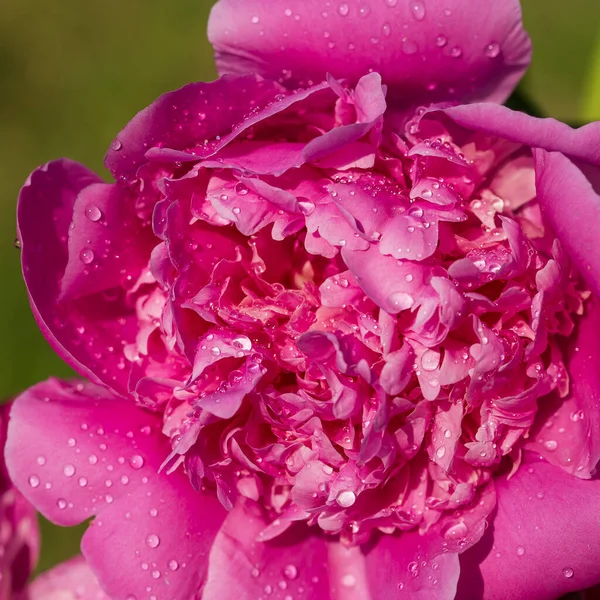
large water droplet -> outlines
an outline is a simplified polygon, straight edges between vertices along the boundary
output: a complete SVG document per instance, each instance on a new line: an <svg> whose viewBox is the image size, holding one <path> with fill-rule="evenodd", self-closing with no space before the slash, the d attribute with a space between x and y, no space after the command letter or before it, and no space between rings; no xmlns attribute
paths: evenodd
<svg viewBox="0 0 600 600"><path fill-rule="evenodd" d="M493 42L489 44L488 44L485 49L485 55L489 58L495 58L499 55L500 51L500 46L497 42Z"/></svg>
<svg viewBox="0 0 600 600"><path fill-rule="evenodd" d="M171 571L175 571L178 570L179 567L179 563L175 560L171 560L168 562L168 566Z"/></svg>
<svg viewBox="0 0 600 600"><path fill-rule="evenodd" d="M111 144L111 149L114 151L119 151L121 150L123 146L121 141L117 139L115 139Z"/></svg>
<svg viewBox="0 0 600 600"><path fill-rule="evenodd" d="M31 475L33 476L30 476L28 481L30 486L31 487L35 489L35 488L39 487L40 483L40 478L35 475Z"/></svg>
<svg viewBox="0 0 600 600"><path fill-rule="evenodd" d="M73 465L69 464L64 466L63 471L64 475L68 477L72 477L75 473L75 468Z"/></svg>
<svg viewBox="0 0 600 600"><path fill-rule="evenodd" d="M437 449L436 454L436 455L438 459L442 459L444 456L446 452L446 448L443 446L441 446Z"/></svg>
<svg viewBox="0 0 600 600"><path fill-rule="evenodd" d="M93 251L89 248L84 248L80 253L80 259L84 264L88 265L92 263L94 259L95 256Z"/></svg>
<svg viewBox="0 0 600 600"><path fill-rule="evenodd" d="M283 570L283 574L287 579L292 580L296 579L298 576L298 570L296 566L292 564L288 564Z"/></svg>
<svg viewBox="0 0 600 600"><path fill-rule="evenodd" d="M146 539L146 543L148 547L153 549L158 547L160 543L160 539L158 535L154 534L149 534Z"/></svg>
<svg viewBox="0 0 600 600"><path fill-rule="evenodd" d="M102 214L100 210L97 206L93 205L90 205L86 208L85 213L86 216L90 221L95 222L99 221L102 216Z"/></svg>
<svg viewBox="0 0 600 600"><path fill-rule="evenodd" d="M305 198L298 201L298 207L301 213L307 216L313 213L316 207L314 202Z"/></svg>
<svg viewBox="0 0 600 600"><path fill-rule="evenodd" d="M426 10L423 0L411 0L410 5L411 12L413 16L416 20L420 21L424 19L426 14Z"/></svg>
<svg viewBox="0 0 600 600"><path fill-rule="evenodd" d="M406 293L402 292L393 292L388 299L389 303L393 305L395 309L400 311L410 309L414 304L414 298L410 295Z"/></svg>
<svg viewBox="0 0 600 600"><path fill-rule="evenodd" d="M519 556L523 556L525 553L525 548L522 546L518 546L516 550L517 555Z"/></svg>
<svg viewBox="0 0 600 600"><path fill-rule="evenodd" d="M350 490L344 490L339 493L336 498L338 505L344 508L348 508L352 506L356 500L356 495Z"/></svg>
<svg viewBox="0 0 600 600"><path fill-rule="evenodd" d="M137 470L138 469L142 468L144 464L144 460L142 456L139 455L135 455L131 457L130 462L131 467Z"/></svg>
<svg viewBox="0 0 600 600"><path fill-rule="evenodd" d="M564 577L569 579L573 577L574 575L574 571L573 569L569 567L565 567L562 572Z"/></svg>
<svg viewBox="0 0 600 600"><path fill-rule="evenodd" d="M344 17L348 15L350 10L349 6L347 2L342 2L338 7L338 13L342 16Z"/></svg>
<svg viewBox="0 0 600 600"><path fill-rule="evenodd" d="M460 540L464 538L468 532L468 527L464 522L460 522L450 527L445 531L444 536L447 540Z"/></svg>
<svg viewBox="0 0 600 600"><path fill-rule="evenodd" d="M556 450L558 446L558 443L554 440L547 440L544 444L544 445L547 450L552 452Z"/></svg>
<svg viewBox="0 0 600 600"><path fill-rule="evenodd" d="M440 361L440 354L433 350L429 349L424 352L421 358L421 363L423 370L428 371L433 371L437 369L439 365Z"/></svg>

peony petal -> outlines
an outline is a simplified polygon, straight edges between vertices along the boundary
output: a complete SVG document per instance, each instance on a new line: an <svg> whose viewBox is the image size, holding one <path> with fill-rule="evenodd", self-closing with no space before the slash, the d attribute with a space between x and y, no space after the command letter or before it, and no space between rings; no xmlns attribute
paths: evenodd
<svg viewBox="0 0 600 600"><path fill-rule="evenodd" d="M480 542L461 556L462 573L456 600L473 600L478 597L487 600L553 600L566 593L600 583L600 538L598 513L600 509L600 480L582 481L545 462L537 462L530 456L510 480L502 479L497 482L498 507L496 517Z"/></svg>
<svg viewBox="0 0 600 600"><path fill-rule="evenodd" d="M28 588L26 598L28 600L65 600L73 598L80 600L110 600L100 587L96 578L83 557L76 557L40 575Z"/></svg>
<svg viewBox="0 0 600 600"><path fill-rule="evenodd" d="M600 248L597 242L597 225L600 221L600 169L588 166L585 173L568 158L557 152L547 152L539 150L535 152L536 164L536 188L543 215L547 218L560 241L591 289L600 298ZM599 147L597 142L594 147Z"/></svg>
<svg viewBox="0 0 600 600"><path fill-rule="evenodd" d="M591 298L586 304L586 313L579 322L577 333L570 339L568 350L569 360L567 365L572 393L565 399L549 397L540 404L539 427L537 431L531 431L529 449L541 454L548 462L563 469L568 473L584 479L591 477L600 458L600 375L596 366L600 350L600 340L598 334L600 330L600 307L597 300Z"/></svg>
<svg viewBox="0 0 600 600"><path fill-rule="evenodd" d="M219 73L258 73L292 87L323 80L327 73L356 83L360 77L371 71L379 72L390 90L391 105L426 104L441 100L467 101L486 99L501 102L508 97L528 65L531 52L530 40L522 27L520 5L517 0L482 0L476 3L457 0L380 0L376 2L327 2L323 0L291 0L285 3L271 3L260 0L220 0L213 8L209 23L209 38L215 49Z"/></svg>
<svg viewBox="0 0 600 600"><path fill-rule="evenodd" d="M6 454L8 468L15 484L46 517L61 525L73 525L97 514L82 542L82 550L108 595L123 598L129 595L141 599L155 595L158 600L192 597L201 585L206 570L201 557L206 555L225 513L216 499L194 491L187 477L180 471L167 475L157 471L170 450L167 438L161 434L159 418L108 394L103 389L87 384L71 386L52 379L31 389L16 399L11 413Z"/></svg>
<svg viewBox="0 0 600 600"><path fill-rule="evenodd" d="M579 159L592 164L600 164L600 123L596 122L574 129L563 123L550 118L536 118L493 103L477 103L446 108L442 111L434 109L424 115L424 119L438 118L440 114L444 114L457 124L468 130L474 130L535 148L541 148L545 150L560 152L574 159Z"/></svg>
<svg viewBox="0 0 600 600"><path fill-rule="evenodd" d="M274 82L264 80L253 75L242 77L223 77L211 83L192 83L180 89L163 95L148 107L137 114L118 135L107 154L105 161L106 166L117 179L134 180L139 167L147 160L146 155L156 160L190 161L210 157L249 127L328 87L322 85L291 95L283 95L284 89ZM242 102L233 99L249 98Z"/></svg>
<svg viewBox="0 0 600 600"><path fill-rule="evenodd" d="M124 188L108 184L92 184L80 192L74 204L72 222L69 228L68 252L69 256L61 286L61 301L105 291L121 286L126 277L133 282L137 281L142 271L146 266L153 247L157 242L150 227L135 214L135 200L129 197Z"/></svg>
<svg viewBox="0 0 600 600"><path fill-rule="evenodd" d="M417 533L403 533L399 535L383 535L367 547L348 547L319 535L312 535L311 530L301 526L293 527L277 538L268 542L260 542L260 533L267 525L256 506L249 503L245 505L238 504L228 516L216 539L210 554L208 579L202 600L223 600L266 597L281 600L290 597L300 600L377 600L404 596L416 600L450 600L454 597L459 574L458 556L453 553L443 553L431 536L422 536Z"/></svg>
<svg viewBox="0 0 600 600"><path fill-rule="evenodd" d="M127 388L127 371L118 368L118 353L107 352L108 347L119 346L120 340L128 343L136 339L132 311L126 307L121 297L106 299L103 294L88 296L84 300L67 303L59 301L62 277L68 262L67 241L75 203L79 195L91 185L99 190L100 180L96 175L78 163L63 159L46 164L32 173L20 193L18 208L19 237L22 248L22 264L33 312L42 332L60 356L79 373L95 382L102 383L123 394ZM73 277L65 286L75 286ZM80 341L84 332L87 344Z"/></svg>

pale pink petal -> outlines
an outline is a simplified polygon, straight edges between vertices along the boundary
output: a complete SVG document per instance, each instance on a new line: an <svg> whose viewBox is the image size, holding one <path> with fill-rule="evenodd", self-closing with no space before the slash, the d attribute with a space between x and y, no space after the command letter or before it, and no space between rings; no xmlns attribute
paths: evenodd
<svg viewBox="0 0 600 600"><path fill-rule="evenodd" d="M259 73L289 86L295 86L323 80L327 73L355 82L369 71L379 72L387 86L394 106L427 103L443 99L462 100L485 99L501 101L507 98L528 65L531 51L529 39L522 27L520 4L515 0L485 0L475 3L456 0L381 0L377 2L327 2L323 0L292 0L283 4L252 0L220 0L213 9L209 23L209 38L215 48L218 68L221 73Z"/></svg>
<svg viewBox="0 0 600 600"><path fill-rule="evenodd" d="M162 435L158 417L110 395L102 389L88 384L73 386L51 380L36 386L15 400L10 419L6 456L9 471L16 485L43 515L60 525L73 525L96 515L82 542L82 550L95 574L109 595L125 598L129 595L142 599L154 595L160 600L191 597L201 586L206 570L205 557L225 513L216 498L194 491L186 475L181 470L169 475L157 471L170 450L167 438Z"/></svg>
<svg viewBox="0 0 600 600"><path fill-rule="evenodd" d="M28 588L25 600L69 600L73 598L80 600L110 600L109 596L101 589L96 578L83 557L76 557L49 570L40 575Z"/></svg>
<svg viewBox="0 0 600 600"><path fill-rule="evenodd" d="M477 597L490 600L554 600L564 594L600 583L600 539L598 514L600 510L600 482L580 480L545 462L537 462L530 457L510 480L501 479L496 483L498 502L497 514L481 541L461 557L462 572L457 600L472 600Z"/></svg>

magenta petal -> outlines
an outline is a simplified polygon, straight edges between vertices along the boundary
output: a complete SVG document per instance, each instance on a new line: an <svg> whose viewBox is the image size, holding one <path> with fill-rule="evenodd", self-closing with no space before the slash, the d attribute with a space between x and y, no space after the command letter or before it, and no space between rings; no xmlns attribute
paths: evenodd
<svg viewBox="0 0 600 600"><path fill-rule="evenodd" d="M536 164L536 184L538 199L544 215L548 220L562 244L591 289L600 298L600 247L598 243L598 223L600 223L600 169L588 166L585 173L563 154L538 150L535 154ZM594 148L599 146L600 134Z"/></svg>
<svg viewBox="0 0 600 600"><path fill-rule="evenodd" d="M123 394L127 388L127 372L118 368L118 354L105 351L110 346L117 346L121 339L131 343L135 336L132 320L132 312L119 297L110 302L101 294L89 296L82 300L69 303L59 302L63 275L68 262L67 242L75 204L79 195L90 186L100 190L100 180L96 175L80 164L64 159L48 163L33 172L21 191L18 206L18 219L19 237L22 247L22 264L33 312L43 334L63 359L85 377L108 386ZM65 288L77 289L77 280L71 272ZM85 332L87 343L82 343L81 337Z"/></svg>
<svg viewBox="0 0 600 600"><path fill-rule="evenodd" d="M600 122L591 123L578 129L574 129L565 124L550 118L536 118L494 103L481 103L477 104L466 104L445 109L441 112L449 117L457 124L468 130L481 131L488 134L532 147L552 151L560 152L574 159L580 159L591 164L600 164ZM434 118L441 113L438 109L434 109L423 118Z"/></svg>
<svg viewBox="0 0 600 600"><path fill-rule="evenodd" d="M417 533L404 533L398 536L382 535L369 548L348 547L319 535L312 535L308 528L292 526L286 533L268 542L260 542L260 533L267 525L254 505L237 505L228 516L214 543L209 560L209 575L202 600L226 600L267 597L279 600L291 597L297 600L374 600L403 597L419 600L450 600L454 598L459 574L458 556L453 553L442 553L432 536L422 536Z"/></svg>
<svg viewBox="0 0 600 600"><path fill-rule="evenodd" d="M529 459L510 480L503 479L497 482L498 509L495 519L480 542L461 557L462 573L457 600L472 600L478 597L493 600L553 600L568 592L587 588L600 582L600 480L585 481L578 479L547 463Z"/></svg>
<svg viewBox="0 0 600 600"><path fill-rule="evenodd" d="M69 233L68 249L69 257L62 282L61 301L108 290L116 287L120 287L126 277L122 274L126 272L131 281L137 281L142 269L146 267L153 247L157 241L150 228L135 213L133 199L128 196L124 188L108 184L93 184L82 190L75 201Z"/></svg>
<svg viewBox="0 0 600 600"><path fill-rule="evenodd" d="M83 557L76 557L42 574L28 587L26 600L55 600L75 598L79 600L110 600L100 587L96 578Z"/></svg>
<svg viewBox="0 0 600 600"><path fill-rule="evenodd" d="M225 513L216 499L194 491L184 473L179 471L169 475L157 471L170 450L167 438L162 435L160 419L92 385L69 386L54 379L36 386L17 398L12 409L6 450L7 466L15 484L46 517L61 525L71 525L97 515L82 541L82 551L109 596L147 598L149 586L158 600L192 597L201 584L206 571L201 556L206 555Z"/></svg>
<svg viewBox="0 0 600 600"><path fill-rule="evenodd" d="M305 85L312 81L322 81L327 73L356 82L369 71L379 72L390 90L391 104L396 106L431 102L442 99L461 100L487 99L501 102L507 98L528 65L531 52L530 41L522 26L520 5L517 0L482 0L476 3L457 0L428 0L330 3L323 0L291 0L282 5L261 0L220 0L213 9L209 23L209 39L215 48L218 68L221 73L259 73L290 86Z"/></svg>
<svg viewBox="0 0 600 600"><path fill-rule="evenodd" d="M531 434L528 448L544 456L548 462L563 469L568 473L584 479L592 477L600 457L600 374L596 366L600 350L600 307L596 299L590 299L585 306L586 313L579 322L577 332L570 341L568 349L568 370L571 388L569 396L563 399L549 397L540 406L541 415L539 428Z"/></svg>
<svg viewBox="0 0 600 600"><path fill-rule="evenodd" d="M192 83L180 89L163 95L148 107L137 114L117 136L105 158L105 164L116 178L134 179L138 169L146 160L146 155L156 159L191 160L209 157L225 146L242 131L265 118L283 110L292 104L308 97L325 86L285 97L281 93L286 91L276 83L251 75L243 77L223 77L211 83ZM248 98L252 101L234 101L235 98Z"/></svg>

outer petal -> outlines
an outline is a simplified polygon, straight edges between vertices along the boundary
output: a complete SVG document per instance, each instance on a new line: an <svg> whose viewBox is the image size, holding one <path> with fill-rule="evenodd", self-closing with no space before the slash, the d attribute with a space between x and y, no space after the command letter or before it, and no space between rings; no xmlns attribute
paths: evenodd
<svg viewBox="0 0 600 600"><path fill-rule="evenodd" d="M327 73L355 82L370 70L379 72L390 89L391 104L398 106L436 101L442 99L463 100L486 99L502 101L507 98L528 65L531 51L529 39L522 27L520 5L517 0L481 0L475 3L456 0L385 0L366 2L327 2L323 0L289 0L281 3L264 0L220 0L213 9L209 23L209 38L215 48L219 73L241 73L256 72L290 86L305 85L311 81L321 81Z"/></svg>
<svg viewBox="0 0 600 600"><path fill-rule="evenodd" d="M110 600L100 587L96 578L83 557L76 557L42 574L30 585L24 600L65 600L73 598L80 600Z"/></svg>
<svg viewBox="0 0 600 600"><path fill-rule="evenodd" d="M591 289L600 298L600 247L598 243L598 225L600 221L600 168L585 166L585 173L568 158L557 152L540 151L535 152L536 164L536 185L538 197L544 215L548 220L564 247ZM584 146L595 153L600 145L600 128L595 143L590 145L591 140L581 140Z"/></svg>
<svg viewBox="0 0 600 600"><path fill-rule="evenodd" d="M472 600L484 598L488 600L554 600L563 594L597 584L600 580L600 480L584 481L568 475L562 470L546 463L530 458L510 480L503 479L497 483L498 508L495 520L479 543L461 556L462 571L457 600Z"/></svg>
<svg viewBox="0 0 600 600"><path fill-rule="evenodd" d="M46 164L33 172L21 191L18 206L18 227L22 250L22 264L33 312L42 332L63 359L84 376L111 387L121 393L127 389L127 372L117 368L116 353L107 352L108 347L119 347L119 341L132 342L135 334L132 312L119 298L109 301L101 294L88 296L81 302L59 303L62 279L68 262L67 242L75 204L80 193L88 194L87 187L101 183L96 175L80 164L64 159ZM81 339L85 333L85 344Z"/></svg>
<svg viewBox="0 0 600 600"><path fill-rule="evenodd" d="M540 419L539 430L531 433L531 441L527 446L532 450L543 455L549 462L564 469L568 473L583 478L591 478L600 459L600 373L597 367L600 350L600 307L596 299L590 299L586 305L586 315L579 321L577 334L573 336L568 349L569 358L568 367L571 389L570 395L564 399L545 398L540 408L544 417Z"/></svg>
<svg viewBox="0 0 600 600"><path fill-rule="evenodd" d="M135 180L137 170L146 160L146 153L150 151L155 159L165 158L166 154L160 154L160 149L167 149L169 157L179 160L195 160L211 156L242 132L256 123L311 95L315 89L284 98L281 94L286 91L275 82L263 80L258 76L251 75L243 77L224 77L211 83L192 83L180 89L163 95L135 116L117 136L105 158L105 165L117 179ZM194 150L191 154L182 152Z"/></svg>
<svg viewBox="0 0 600 600"><path fill-rule="evenodd" d="M475 130L535 148L540 148L550 151L556 151L592 164L600 164L600 122L591 123L578 129L574 129L565 124L550 118L539 119L494 103L477 103L468 105L462 105L444 109L443 113L457 124L469 130ZM425 120L440 115L439 109L434 109L425 115Z"/></svg>
<svg viewBox="0 0 600 600"><path fill-rule="evenodd" d="M279 600L292 597L298 600L385 600L398 597L406 597L415 600L442 600L454 598L459 574L458 555L450 553L442 554L440 548L427 536L422 537L417 533L405 533L398 536L383 535L367 547L348 548L337 542L332 542L304 527L292 528L278 538L269 542L260 542L260 532L266 525L255 507L238 505L229 515L214 544L209 561L209 577L202 600L253 600L260 597L267 597Z"/></svg>
<svg viewBox="0 0 600 600"><path fill-rule="evenodd" d="M52 379L31 389L16 400L11 413L6 454L9 471L16 485L43 514L58 524L71 525L97 514L82 543L83 552L104 588L111 597L120 600L133 596L140 600L154 597L158 600L189 599L201 587L206 566L203 560L224 517L224 511L216 499L194 491L182 471L169 475L158 473L159 466L171 449L160 431L160 419L133 406L127 406L101 389L91 385L72 387Z"/></svg>

